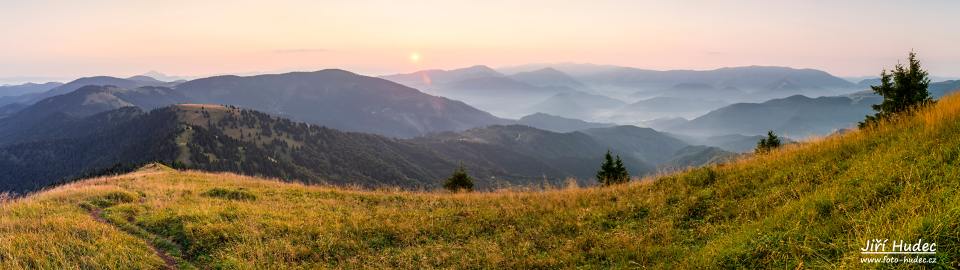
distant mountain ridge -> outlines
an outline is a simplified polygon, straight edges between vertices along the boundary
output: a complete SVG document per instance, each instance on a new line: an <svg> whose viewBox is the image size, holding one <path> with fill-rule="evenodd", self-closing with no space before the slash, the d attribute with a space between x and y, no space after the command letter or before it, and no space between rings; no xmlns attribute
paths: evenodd
<svg viewBox="0 0 960 270"><path fill-rule="evenodd" d="M810 98L802 95L797 95L786 98L775 99L760 103L737 103L710 112L687 122L671 127L668 131L681 133L707 135L719 135L732 134L755 135L764 134L769 130L792 137L801 138L813 135L824 135L839 129L847 128L861 120L867 115L873 112L871 105L880 102L879 98L867 98L856 100L842 96Z"/></svg>
<svg viewBox="0 0 960 270"><path fill-rule="evenodd" d="M64 133L64 126L77 122L86 117L126 107L138 107L147 110L184 102L186 98L170 88L160 87L144 87L133 89L124 89L113 86L88 85L69 93L48 98L27 106L5 118L0 119L0 146L12 143L50 139ZM78 129L69 132L85 133L85 131Z"/></svg>
<svg viewBox="0 0 960 270"><path fill-rule="evenodd" d="M531 71L515 73L515 74L508 76L515 80L539 87L565 87L573 89L584 89L586 86L571 76L553 68L548 68Z"/></svg>
<svg viewBox="0 0 960 270"><path fill-rule="evenodd" d="M574 77L583 82L602 83L626 86L638 86L649 84L674 85L684 83L694 83L710 85L717 87L734 87L746 90L774 89L779 83L788 82L801 87L813 88L850 87L854 84L823 71L812 69L798 69L786 67L766 66L743 66L741 67L728 67L709 70L677 70L659 71L622 67L612 68L578 76L574 73ZM563 67L558 69L563 71Z"/></svg>
<svg viewBox="0 0 960 270"><path fill-rule="evenodd" d="M614 124L604 123L592 123L577 119L568 118L542 113L530 114L519 119L516 123L540 129L557 132L569 132L587 129L608 127L615 126Z"/></svg>
<svg viewBox="0 0 960 270"><path fill-rule="evenodd" d="M464 101L474 106L502 117L521 117L538 111L531 108L531 104L535 104L557 94L577 92L580 87L574 79L558 71L548 69L507 76L489 67L480 65L466 68L447 70L427 70L404 74L389 75L379 77L408 86L421 89L427 92Z"/></svg>
<svg viewBox="0 0 960 270"><path fill-rule="evenodd" d="M571 91L555 94L534 104L528 106L528 110L536 112L546 113L569 118L589 120L592 121L602 121L604 114L618 109L628 104L620 100L601 95L593 94L581 91Z"/></svg>
<svg viewBox="0 0 960 270"><path fill-rule="evenodd" d="M7 106L16 103L20 103L19 107L26 105L30 105L36 102L47 98L65 94L72 92L82 87L91 85L102 86L115 86L120 88L129 89L145 86L170 86L175 83L164 82L155 80L135 80L119 78L107 76L97 76L93 77L88 77L80 78L70 82L59 85L46 91L30 93L17 96L0 97L0 107Z"/></svg>
<svg viewBox="0 0 960 270"><path fill-rule="evenodd" d="M599 94L632 101L657 97L672 97L717 99L732 103L741 102L757 102L799 94L811 96L838 95L850 93L863 88L853 83L820 70L772 66L749 66L729 67L707 70L653 70L619 66L569 63L558 63L521 66L501 69L505 72L523 72L548 67L567 74Z"/></svg>
<svg viewBox="0 0 960 270"><path fill-rule="evenodd" d="M498 71L485 66L479 66L450 70L428 70L411 73L381 76L386 79L433 93L458 99L500 116L514 118L539 112L591 121L631 124L662 117L696 117L726 104L748 102L758 102L795 95L820 96L833 96L851 93L861 89L855 84L820 70L770 66L729 67L710 70L675 70L659 71L616 66L581 64L546 64L502 69ZM623 109L625 104L654 98L681 100L685 102L673 102L670 111L681 115L666 114L650 106L635 106L631 109ZM618 104L600 101L601 99L616 100Z"/></svg>
<svg viewBox="0 0 960 270"><path fill-rule="evenodd" d="M132 78L94 77L80 79L45 92L10 98L23 103L11 104L0 108L0 116L10 116L17 111L25 108L39 98L78 95L94 101L98 98L86 95L98 94L100 99L112 99L116 104L99 108L92 106L83 107L94 113L117 108L120 104L136 106L148 110L178 103L204 103L236 105L315 124L324 125L343 130L365 132L397 137L412 137L437 132L466 129L481 126L510 123L510 121L498 118L458 101L425 94L417 90L384 80L360 75L340 70L323 70L314 72L302 72L244 77L236 76L219 76L178 83L168 83L146 78ZM111 90L101 93L76 93L76 88L87 86L111 86ZM150 86L159 84L169 86Z"/></svg>
<svg viewBox="0 0 960 270"><path fill-rule="evenodd" d="M432 93L435 93L433 89L434 85L441 85L469 79L496 77L503 77L506 76L489 67L480 65L463 68L448 70L435 69L418 71L412 73L381 76L381 78L399 83L418 89Z"/></svg>
<svg viewBox="0 0 960 270"><path fill-rule="evenodd" d="M28 94L41 92L46 91L64 84L57 82L48 82L46 83L28 83L16 85L0 85L0 97L14 96L18 96Z"/></svg>
<svg viewBox="0 0 960 270"><path fill-rule="evenodd" d="M342 130L364 132L399 137L413 137L435 132L463 130L473 127L509 123L509 121L501 119L456 100L425 94L415 89L382 79L364 76L341 70L330 69L313 72L302 72L244 77L236 76L219 76L194 80L178 84L175 89L185 95L190 102L199 103L230 104L290 118L294 120L323 125Z"/></svg>
<svg viewBox="0 0 960 270"><path fill-rule="evenodd" d="M850 94L838 96L827 96L812 98L806 96L798 95L755 103L736 103L712 111L689 121L684 121L658 126L666 131L702 137L734 135L763 135L769 130L794 138L803 138L813 135L821 136L854 126L866 116L875 113L871 105L880 103L883 98L868 89ZM960 80L931 83L928 88L932 98L937 99L960 89ZM734 144L724 144L725 149L741 151L746 148L747 142L730 142ZM718 137L713 139L723 141Z"/></svg>
<svg viewBox="0 0 960 270"><path fill-rule="evenodd" d="M671 97L661 96L637 101L619 108L616 120L628 121L630 119L642 120L671 117L695 118L713 110L730 104L721 100L706 98L697 98Z"/></svg>
<svg viewBox="0 0 960 270"><path fill-rule="evenodd" d="M951 93L960 90L960 80L950 80L948 81L944 81L932 83L929 85L928 90L933 98L937 98L938 99Z"/></svg>

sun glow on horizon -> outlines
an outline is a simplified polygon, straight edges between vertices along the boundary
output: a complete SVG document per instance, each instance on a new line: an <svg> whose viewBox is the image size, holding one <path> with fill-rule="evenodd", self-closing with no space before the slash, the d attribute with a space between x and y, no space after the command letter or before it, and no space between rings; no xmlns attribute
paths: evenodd
<svg viewBox="0 0 960 270"><path fill-rule="evenodd" d="M414 64L419 64L419 63L421 59L421 55L417 52L412 52L409 56L409 60Z"/></svg>

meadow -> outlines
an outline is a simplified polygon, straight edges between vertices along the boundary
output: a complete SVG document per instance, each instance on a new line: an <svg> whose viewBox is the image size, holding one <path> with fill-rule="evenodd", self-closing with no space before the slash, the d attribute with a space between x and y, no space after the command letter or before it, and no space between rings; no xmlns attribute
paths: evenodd
<svg viewBox="0 0 960 270"><path fill-rule="evenodd" d="M434 268L585 269L634 268L908 268L922 265L861 263L860 247L869 239L884 238L937 242L937 267L960 268L960 96L952 94L931 107L866 130L857 130L787 146L766 154L748 156L731 162L642 179L612 187L559 187L536 191L502 190L492 192L452 193L437 191L367 190L305 185L224 173L177 171L155 163L129 174L84 180L0 203L0 269L110 269L178 267L182 269Z"/></svg>

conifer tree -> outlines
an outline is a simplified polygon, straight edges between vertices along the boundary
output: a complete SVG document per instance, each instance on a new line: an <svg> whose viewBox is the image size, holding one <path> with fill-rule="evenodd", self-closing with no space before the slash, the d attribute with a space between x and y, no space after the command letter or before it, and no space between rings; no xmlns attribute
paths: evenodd
<svg viewBox="0 0 960 270"><path fill-rule="evenodd" d="M883 101L879 104L873 105L873 109L878 112L874 115L868 115L864 121L859 123L859 127L862 128L888 118L893 115L908 111L917 106L933 102L927 89L930 83L927 71L923 70L915 53L911 51L908 57L908 64L906 67L898 63L892 71L883 70L881 73L881 81L879 86L870 86L874 92L883 97Z"/></svg>
<svg viewBox="0 0 960 270"><path fill-rule="evenodd" d="M444 184L444 188L452 192L467 191L467 192L472 191L474 185L472 179L467 173L464 167L461 163L458 167L449 178L448 178Z"/></svg>
<svg viewBox="0 0 960 270"><path fill-rule="evenodd" d="M762 138L757 144L755 149L755 153L764 153L774 149L780 147L782 143L780 138L772 130L768 131L767 138Z"/></svg>
<svg viewBox="0 0 960 270"><path fill-rule="evenodd" d="M624 183L629 180L629 174L623 163L621 158L617 155L615 160L610 150L608 150L601 165L601 166L596 175L597 181L604 185L610 185Z"/></svg>

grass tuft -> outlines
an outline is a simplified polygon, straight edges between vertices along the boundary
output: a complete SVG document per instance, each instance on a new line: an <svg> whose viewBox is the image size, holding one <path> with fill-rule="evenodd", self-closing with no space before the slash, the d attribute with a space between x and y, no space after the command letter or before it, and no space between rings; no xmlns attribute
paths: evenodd
<svg viewBox="0 0 960 270"><path fill-rule="evenodd" d="M214 188L207 191L202 194L209 197L227 199L227 200L248 201L254 201L257 197L253 194L242 188L234 189L219 188Z"/></svg>

